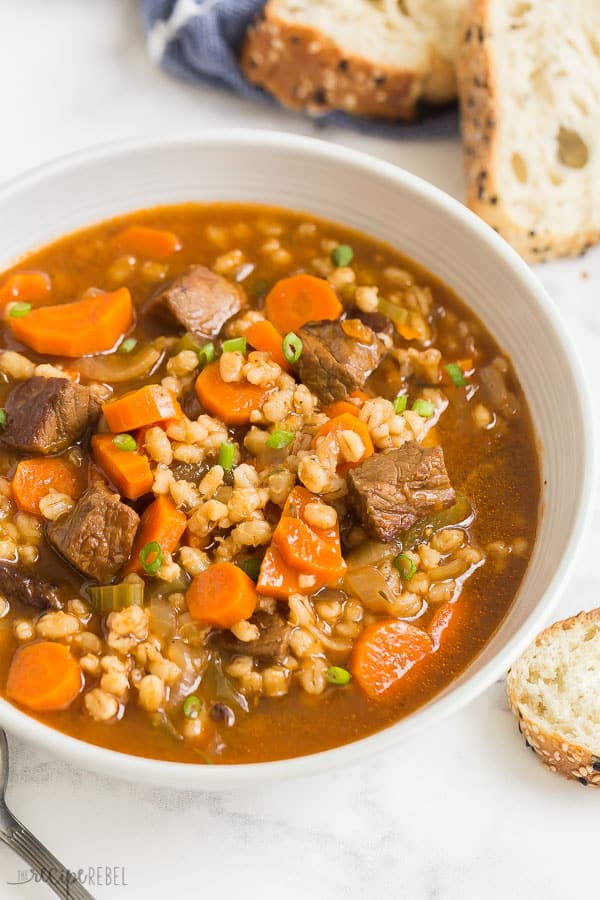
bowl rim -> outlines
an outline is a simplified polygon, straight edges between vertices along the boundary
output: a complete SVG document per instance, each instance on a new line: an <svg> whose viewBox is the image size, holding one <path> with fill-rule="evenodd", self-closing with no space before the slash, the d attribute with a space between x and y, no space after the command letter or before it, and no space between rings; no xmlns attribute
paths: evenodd
<svg viewBox="0 0 600 900"><path fill-rule="evenodd" d="M544 594L513 637L498 650L493 658L461 685L433 698L424 706L382 730L346 745L306 755L275 761L207 766L147 758L105 748L65 734L46 725L0 698L0 724L19 737L28 740L77 765L122 779L190 790L220 789L324 771L335 767L360 762L372 753L379 753L417 735L434 721L442 720L476 698L505 672L508 665L519 655L539 631L556 605L574 565L576 548L591 517L596 475L594 461L595 429L590 390L575 344L550 296L526 263L496 232L454 197L401 167L361 151L313 137L261 129L223 127L203 136L193 132L167 138L140 138L94 145L59 157L17 175L0 185L0 208L13 194L85 164L117 159L123 155L167 151L180 147L202 148L220 144L295 152L355 167L367 175L377 174L397 187L418 194L440 208L455 224L518 276L530 302L548 322L580 388L576 397L581 420L584 461L572 530L564 550L563 565L558 566Z"/></svg>

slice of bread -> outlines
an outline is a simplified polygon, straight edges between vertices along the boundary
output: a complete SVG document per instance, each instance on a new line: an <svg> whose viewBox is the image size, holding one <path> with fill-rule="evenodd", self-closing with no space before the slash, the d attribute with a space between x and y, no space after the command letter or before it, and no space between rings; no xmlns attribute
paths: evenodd
<svg viewBox="0 0 600 900"><path fill-rule="evenodd" d="M519 727L527 742L549 768L583 784L600 785L600 608L558 622L541 632L508 672L507 689L511 706L519 722Z"/></svg>
<svg viewBox="0 0 600 900"><path fill-rule="evenodd" d="M600 239L600 0L470 0L465 16L457 67L469 206L506 238L524 258L533 261L581 253Z"/></svg>
<svg viewBox="0 0 600 900"><path fill-rule="evenodd" d="M456 97L455 61L462 15L466 0L268 0L263 18L250 28L241 53L242 68L249 80L272 94L285 106L319 115L333 110L386 119L412 119L418 114L420 102L443 103Z"/></svg>

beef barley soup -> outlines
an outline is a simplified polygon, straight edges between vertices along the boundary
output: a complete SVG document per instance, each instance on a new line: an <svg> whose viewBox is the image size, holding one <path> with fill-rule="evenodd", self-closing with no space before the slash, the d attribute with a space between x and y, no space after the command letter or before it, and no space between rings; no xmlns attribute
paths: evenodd
<svg viewBox="0 0 600 900"><path fill-rule="evenodd" d="M540 491L538 462L527 403L510 363L480 321L445 286L388 246L313 216L260 206L191 204L142 211L69 235L31 255L0 277L2 332L0 352L0 683L4 696L23 711L70 735L123 752L191 763L243 763L286 758L338 746L380 730L430 700L467 666L500 624L518 591L535 541Z"/></svg>

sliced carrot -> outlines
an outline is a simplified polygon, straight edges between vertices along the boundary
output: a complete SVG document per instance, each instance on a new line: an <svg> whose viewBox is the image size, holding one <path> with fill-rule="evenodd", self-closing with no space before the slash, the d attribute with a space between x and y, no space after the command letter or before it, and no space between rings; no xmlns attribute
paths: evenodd
<svg viewBox="0 0 600 900"><path fill-rule="evenodd" d="M361 401L361 405L372 397L366 392L358 389L349 394L349 397L353 399L357 399Z"/></svg>
<svg viewBox="0 0 600 900"><path fill-rule="evenodd" d="M122 288L114 292L90 295L76 302L35 308L22 317L8 317L12 332L16 339L41 354L75 357L103 352L112 349L132 324L133 312L131 297L128 289Z"/></svg>
<svg viewBox="0 0 600 900"><path fill-rule="evenodd" d="M249 344L257 350L262 351L269 352L273 360L286 372L291 372L292 368L284 356L282 346L282 337L273 324L265 319L254 323L246 330L245 335Z"/></svg>
<svg viewBox="0 0 600 900"><path fill-rule="evenodd" d="M182 412L178 402L171 391L159 384L151 384L125 394L103 405L103 411L110 430L114 433L129 432L136 429L168 419L181 417Z"/></svg>
<svg viewBox="0 0 600 900"><path fill-rule="evenodd" d="M307 274L299 274L278 281L267 295L265 303L265 314L282 336L289 332L295 332L306 322L340 318L343 308L333 289L326 280Z"/></svg>
<svg viewBox="0 0 600 900"><path fill-rule="evenodd" d="M423 630L409 623L396 619L386 619L374 623L366 628L357 639L353 649L350 666L353 677L370 699L382 699L386 696L397 697L403 676L422 659L434 650L432 638Z"/></svg>
<svg viewBox="0 0 600 900"><path fill-rule="evenodd" d="M401 337L408 341L415 340L420 337L420 332L408 325L395 322L396 328Z"/></svg>
<svg viewBox="0 0 600 900"><path fill-rule="evenodd" d="M35 303L44 300L51 289L51 279L45 272L37 271L24 271L12 273L0 288L0 309L4 307L7 303L17 301Z"/></svg>
<svg viewBox="0 0 600 900"><path fill-rule="evenodd" d="M319 502L321 498L301 485L297 485L292 489L287 498L283 509L282 516L301 517L306 505L311 502Z"/></svg>
<svg viewBox="0 0 600 900"><path fill-rule="evenodd" d="M323 576L329 581L336 581L344 571L346 566L341 554L340 544L332 530L325 532L311 528L301 519L288 516L282 516L273 534L273 543L277 548L286 564L300 572Z"/></svg>
<svg viewBox="0 0 600 900"><path fill-rule="evenodd" d="M83 681L81 668L66 645L53 642L45 641L26 645L18 649L13 657L8 674L6 689L6 695L19 704L37 712L47 712L63 710L73 702L81 690Z"/></svg>
<svg viewBox="0 0 600 900"><path fill-rule="evenodd" d="M135 254L152 259L165 259L173 255L180 250L182 245L177 235L170 231L141 225L134 225L128 227L116 235L112 242L115 248L123 252Z"/></svg>
<svg viewBox="0 0 600 900"><path fill-rule="evenodd" d="M203 368L196 381L195 388L197 396L204 409L227 424L236 425L243 425L249 422L251 412L260 408L267 396L275 388L266 388L246 382L226 382L221 378L218 360Z"/></svg>
<svg viewBox="0 0 600 900"><path fill-rule="evenodd" d="M323 408L325 413L331 420L343 414L346 414L358 417L360 413L360 407L346 400L340 400L332 403Z"/></svg>
<svg viewBox="0 0 600 900"><path fill-rule="evenodd" d="M143 567L139 557L141 550L148 544L152 542L158 543L163 554L168 553L174 553L187 527L187 519L185 514L177 508L171 498L166 495L161 495L148 506L142 515L130 558L124 569L124 574L136 573L143 574Z"/></svg>
<svg viewBox="0 0 600 900"><path fill-rule="evenodd" d="M441 605L434 615L429 625L428 630L436 650L439 646L443 634L449 626L454 614L456 604L452 602L448 602Z"/></svg>
<svg viewBox="0 0 600 900"><path fill-rule="evenodd" d="M39 501L52 489L60 493L68 495L74 500L78 499L84 491L82 471L62 459L53 458L33 458L20 461L17 465L11 486L14 499L21 510L36 515L40 515Z"/></svg>
<svg viewBox="0 0 600 900"><path fill-rule="evenodd" d="M210 566L194 578L186 594L186 600L189 613L195 620L217 628L229 629L237 622L249 618L254 612L257 602L257 593L254 583L240 567L228 562L221 562Z"/></svg>
<svg viewBox="0 0 600 900"><path fill-rule="evenodd" d="M137 499L148 493L152 488L153 476L147 456L135 450L131 451L122 451L114 444L114 434L95 434L91 440L92 455L95 461L122 495L127 498L133 500Z"/></svg>
<svg viewBox="0 0 600 900"><path fill-rule="evenodd" d="M355 462L349 462L341 463L345 471L356 466L365 459L374 454L374 448L368 426L354 414L345 412L327 421L317 432L312 439L312 445L316 446L317 440L323 436L349 430L357 434L360 438L365 449L360 459Z"/></svg>
<svg viewBox="0 0 600 900"><path fill-rule="evenodd" d="M306 593L306 587L300 584L300 576L304 574L286 564L277 546L273 544L267 550L261 565L257 587L259 593L285 600L293 593ZM311 593L325 586L327 582L326 578L315 576L315 583L311 587Z"/></svg>

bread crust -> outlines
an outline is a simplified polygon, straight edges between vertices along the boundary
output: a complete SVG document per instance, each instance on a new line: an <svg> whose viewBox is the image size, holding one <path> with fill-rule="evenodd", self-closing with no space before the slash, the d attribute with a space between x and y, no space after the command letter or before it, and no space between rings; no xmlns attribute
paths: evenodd
<svg viewBox="0 0 600 900"><path fill-rule="evenodd" d="M507 693L512 710L518 721L519 730L525 739L526 745L534 751L551 771L557 772L570 779L579 781L583 785L600 786L600 756L595 755L590 749L568 738L549 727L541 720L530 717L521 706L519 701L521 684L516 668L518 662L509 670L507 680ZM600 621L600 608L589 612L581 612L577 615L558 622L541 632L520 658L524 659L533 649L539 649L552 642L554 636L560 631L590 624L598 625Z"/></svg>
<svg viewBox="0 0 600 900"><path fill-rule="evenodd" d="M391 120L411 120L419 115L419 100L442 104L457 96L454 67L432 51L427 69L422 71L403 68L400 59L397 66L383 65L362 56L345 54L335 41L309 25L293 23L278 14L276 0L270 0L265 9L264 17L249 29L241 50L241 66L248 80L272 94L286 107L319 116L339 109L351 115Z"/></svg>
<svg viewBox="0 0 600 900"><path fill-rule="evenodd" d="M559 257L581 255L600 240L600 229L591 229L566 235L526 230L512 218L509 206L505 203L497 181L498 130L500 126L497 77L493 61L493 37L490 26L492 4L500 0L471 0L465 11L457 61L457 77L461 116L464 164L467 183L467 205L508 241L527 262L539 262Z"/></svg>

